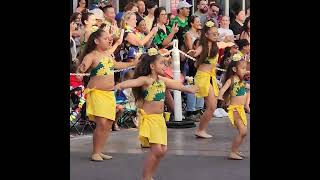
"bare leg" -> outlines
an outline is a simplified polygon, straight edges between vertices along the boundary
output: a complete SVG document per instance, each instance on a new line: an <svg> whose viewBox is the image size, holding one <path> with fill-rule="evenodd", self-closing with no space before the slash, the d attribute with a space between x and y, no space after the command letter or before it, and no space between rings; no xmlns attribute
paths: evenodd
<svg viewBox="0 0 320 180"><path fill-rule="evenodd" d="M164 156L167 150L167 149L165 145L155 144L151 144L150 152L147 157L144 164L143 175L143 176L142 180L152 180L152 176L154 175L157 168L160 162L160 161Z"/></svg>
<svg viewBox="0 0 320 180"><path fill-rule="evenodd" d="M209 122L212 118L217 105L217 99L214 95L213 87L211 85L209 88L209 94L208 96L203 99L205 99L206 109L202 116L200 117L200 121L198 129L196 131L196 135L199 137L207 138L211 138L212 136L206 133L206 130L208 126Z"/></svg>
<svg viewBox="0 0 320 180"><path fill-rule="evenodd" d="M120 129L118 125L118 120L119 120L121 116L124 111L124 110L123 106L119 105L117 109L115 122L113 124L114 128L112 128L116 131L119 131Z"/></svg>
<svg viewBox="0 0 320 180"><path fill-rule="evenodd" d="M250 103L250 90L247 94L246 99L245 108L246 112L250 113L250 105L249 107Z"/></svg>
<svg viewBox="0 0 320 180"><path fill-rule="evenodd" d="M108 137L110 133L110 130L112 126L113 121L111 120L100 117L95 117L96 127L93 134L93 155L101 153Z"/></svg>
<svg viewBox="0 0 320 180"><path fill-rule="evenodd" d="M241 120L240 116L239 116L238 112L235 111L234 114L234 118L235 124L239 132L239 134L237 134L232 143L230 158L235 159L242 159L238 154L239 148L243 141L246 136L247 131L247 127L245 126Z"/></svg>

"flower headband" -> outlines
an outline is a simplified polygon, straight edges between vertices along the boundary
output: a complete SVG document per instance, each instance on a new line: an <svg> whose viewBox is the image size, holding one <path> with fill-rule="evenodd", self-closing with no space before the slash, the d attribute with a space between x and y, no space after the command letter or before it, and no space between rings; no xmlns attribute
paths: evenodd
<svg viewBox="0 0 320 180"><path fill-rule="evenodd" d="M231 59L233 60L231 61L239 61L243 59L242 55L238 53L236 54L234 54Z"/></svg>
<svg viewBox="0 0 320 180"><path fill-rule="evenodd" d="M149 48L147 53L148 53L149 56L153 56L159 54L157 49L155 48Z"/></svg>
<svg viewBox="0 0 320 180"><path fill-rule="evenodd" d="M206 22L206 26L209 28L213 27L215 24L213 23L215 22L210 21Z"/></svg>
<svg viewBox="0 0 320 180"><path fill-rule="evenodd" d="M97 31L99 28L100 27L94 26L92 26L92 33Z"/></svg>

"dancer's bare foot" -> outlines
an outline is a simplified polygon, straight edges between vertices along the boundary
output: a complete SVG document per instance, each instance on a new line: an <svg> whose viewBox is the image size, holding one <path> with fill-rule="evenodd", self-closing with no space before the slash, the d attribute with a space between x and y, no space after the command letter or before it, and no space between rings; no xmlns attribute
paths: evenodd
<svg viewBox="0 0 320 180"><path fill-rule="evenodd" d="M212 138L213 136L209 134L204 131L196 131L195 135L200 138Z"/></svg>
<svg viewBox="0 0 320 180"><path fill-rule="evenodd" d="M229 156L229 159L234 160L243 160L243 158L242 157L238 155L238 153L231 152Z"/></svg>

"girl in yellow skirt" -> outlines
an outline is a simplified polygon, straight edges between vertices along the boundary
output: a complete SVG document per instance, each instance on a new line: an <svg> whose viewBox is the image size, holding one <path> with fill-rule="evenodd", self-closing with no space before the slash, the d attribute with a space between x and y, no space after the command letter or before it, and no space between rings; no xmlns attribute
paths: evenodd
<svg viewBox="0 0 320 180"><path fill-rule="evenodd" d="M91 158L94 161L102 161L105 159L111 159L112 157L102 153L104 145L110 132L112 125L115 120L116 110L116 104L114 92L114 69L122 69L134 66L138 63L138 61L130 62L131 63L116 62L111 54L107 50L112 47L113 40L111 34L100 29L92 33L88 39L86 46L83 53L79 59L81 61L77 71L83 73L90 72L90 79L84 92L86 99L86 108L87 114L90 120L94 120L96 123L96 127L93 134L93 152Z"/></svg>
<svg viewBox="0 0 320 180"><path fill-rule="evenodd" d="M244 107L248 94L246 93L247 89L250 89L250 85L245 82L244 77L246 73L247 63L240 54L235 54L232 58L232 60L229 65L223 80L224 86L220 90L219 94L218 99L224 100L224 96L226 101L230 101L230 104L228 108L228 115L233 126L238 129L239 133L234 139L232 145L231 152L229 158L236 160L242 160L244 156L240 151L239 153L239 147L243 141L246 135L247 129L247 120ZM228 92L225 94L226 90Z"/></svg>
<svg viewBox="0 0 320 180"><path fill-rule="evenodd" d="M167 150L167 130L165 120L163 115L165 95L166 88L178 90L191 93L196 93L198 89L196 86L186 87L181 83L164 77L165 62L165 58L159 54L156 48L149 49L147 54L143 55L141 62L137 66L132 80L125 81L116 85L116 89L121 89L132 88L136 101L143 101L142 108L138 110L139 126L138 125L139 133L139 139L143 147L150 147L150 152L147 157L144 165L143 176L143 180L151 180L160 161L164 156Z"/></svg>
<svg viewBox="0 0 320 180"><path fill-rule="evenodd" d="M195 94L197 98L203 97L205 101L206 109L202 116L200 118L200 122L198 128L195 133L196 137L207 138L212 138L212 135L208 134L206 130L216 108L217 102L217 98L219 91L216 78L216 67L218 59L219 54L219 50L229 46L233 46L235 44L233 43L217 42L219 34L217 29L212 21L208 21L203 28L200 39L200 46L195 50L190 50L188 53L194 57L198 57L198 58L195 64L197 71L194 79L195 85L199 86L199 92Z"/></svg>

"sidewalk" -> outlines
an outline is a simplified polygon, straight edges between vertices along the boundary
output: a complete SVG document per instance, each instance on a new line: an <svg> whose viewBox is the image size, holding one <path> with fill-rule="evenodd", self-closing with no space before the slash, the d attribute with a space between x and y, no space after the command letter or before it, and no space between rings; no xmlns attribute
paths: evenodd
<svg viewBox="0 0 320 180"><path fill-rule="evenodd" d="M213 180L249 180L250 162L250 134L249 129L247 138L240 150L248 156L245 160L239 161L233 161L227 159L233 136L236 131L231 125L228 118L215 118L210 122L208 132L214 135L214 139L197 139L193 134L196 128L182 129L168 129L168 153L161 163L154 180ZM140 180L145 153L148 152L148 149L141 149L137 137L137 129L124 129L117 132L112 132L109 138L109 141L104 150L115 158L111 160L98 163L89 161L92 143L92 135L77 136L70 140L70 148L71 180L103 180Z"/></svg>

